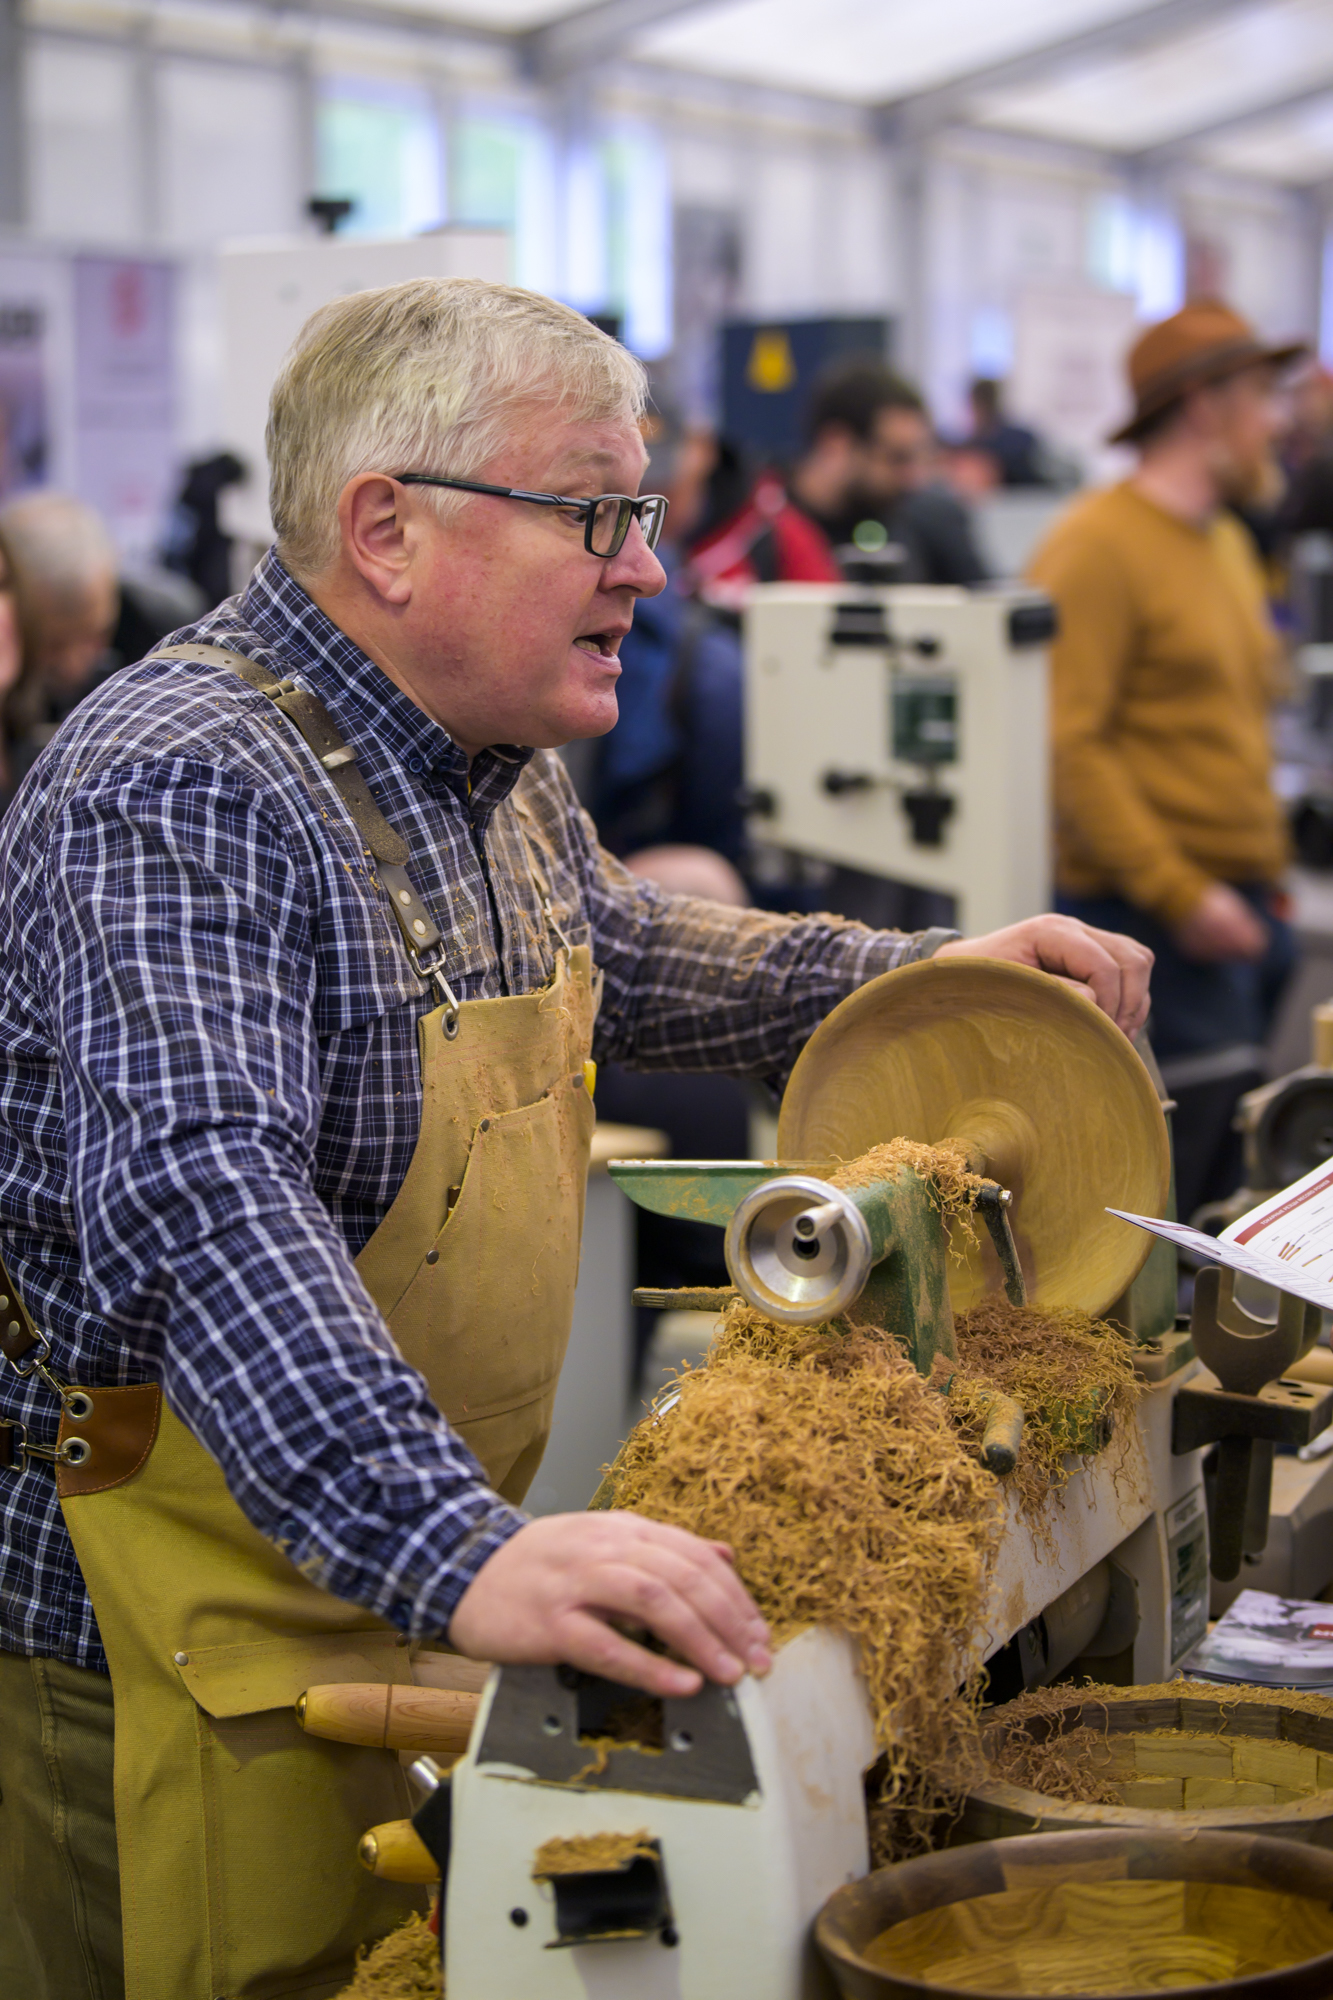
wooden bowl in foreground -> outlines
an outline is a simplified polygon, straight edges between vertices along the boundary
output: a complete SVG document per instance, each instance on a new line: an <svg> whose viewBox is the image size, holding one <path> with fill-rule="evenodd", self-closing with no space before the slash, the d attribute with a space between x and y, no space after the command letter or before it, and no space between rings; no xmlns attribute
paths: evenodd
<svg viewBox="0 0 1333 2000"><path fill-rule="evenodd" d="M1328 2000L1333 1993L1333 1854L1297 1843L1238 1834L1090 1831L1036 1835L951 1849L881 1870L834 1893L816 1919L816 1941L844 2000L1022 2000L1038 1995L1084 2000L1113 1995L1139 2000L1170 1990L1178 2000Z"/></svg>

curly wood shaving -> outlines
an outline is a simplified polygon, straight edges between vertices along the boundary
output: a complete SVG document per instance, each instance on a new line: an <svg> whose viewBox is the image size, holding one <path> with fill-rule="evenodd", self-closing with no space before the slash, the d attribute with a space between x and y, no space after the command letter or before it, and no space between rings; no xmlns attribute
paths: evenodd
<svg viewBox="0 0 1333 2000"><path fill-rule="evenodd" d="M564 1875L617 1870L625 1868L636 1858L653 1856L656 1852L647 1828L631 1834L600 1833L589 1835L548 1838L537 1850L531 1872L533 1880L542 1880Z"/></svg>

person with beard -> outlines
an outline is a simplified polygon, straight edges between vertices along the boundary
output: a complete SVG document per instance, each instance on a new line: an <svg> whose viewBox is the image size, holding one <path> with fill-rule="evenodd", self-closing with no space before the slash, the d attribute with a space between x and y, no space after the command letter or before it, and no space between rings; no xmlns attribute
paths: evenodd
<svg viewBox="0 0 1333 2000"><path fill-rule="evenodd" d="M915 583L971 585L986 579L964 503L932 480L937 443L920 393L874 357L839 363L816 383L806 417L806 448L784 472L764 470L739 509L699 536L691 550L685 585L714 605L737 608L754 582L837 582L843 577L841 551L895 546L903 551L896 577Z"/></svg>
<svg viewBox="0 0 1333 2000"><path fill-rule="evenodd" d="M1139 466L1124 482L1086 497L1058 521L1030 565L1029 577L1055 599L1060 629L1051 654L1058 909L1138 940L1155 951L1150 1031L1168 1089L1179 1103L1175 1127L1179 1213L1232 1192L1240 1175L1239 1141L1230 1128L1236 1100L1263 1077L1263 1043L1296 954L1279 886L1288 855L1284 815L1272 788L1268 714L1278 691L1279 645L1267 612L1262 572L1252 539L1231 511L1271 487L1280 412L1273 392L1279 369L1304 350L1264 345L1245 320L1219 302L1194 302L1140 336L1127 361L1134 413L1111 441L1135 447Z"/></svg>

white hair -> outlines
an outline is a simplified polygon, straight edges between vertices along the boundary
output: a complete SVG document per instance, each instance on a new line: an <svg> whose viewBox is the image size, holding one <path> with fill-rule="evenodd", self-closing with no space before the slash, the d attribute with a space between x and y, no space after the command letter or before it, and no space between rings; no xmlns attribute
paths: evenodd
<svg viewBox="0 0 1333 2000"><path fill-rule="evenodd" d="M95 588L117 574L118 562L115 548L99 514L78 499L52 491L42 491L19 497L0 509L0 538L13 566L15 585L21 600L29 600L35 594L65 602L82 602Z"/></svg>
<svg viewBox="0 0 1333 2000"><path fill-rule="evenodd" d="M462 478L477 476L504 446L522 409L535 402L556 405L564 419L578 422L639 421L647 398L643 367L627 350L577 312L536 293L479 280L425 278L341 298L312 314L287 357L273 388L266 437L270 474L270 506L280 559L297 578L318 575L334 558L338 545L337 505L346 481L364 472L425 471ZM432 492L443 513L456 496Z"/></svg>

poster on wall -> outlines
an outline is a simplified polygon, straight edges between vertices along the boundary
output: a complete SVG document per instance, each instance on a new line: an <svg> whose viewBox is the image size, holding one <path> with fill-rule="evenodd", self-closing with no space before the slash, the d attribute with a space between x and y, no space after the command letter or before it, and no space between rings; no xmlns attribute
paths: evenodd
<svg viewBox="0 0 1333 2000"><path fill-rule="evenodd" d="M1136 301L1132 296L1089 285L1026 286L1018 297L1014 319L1014 359L1008 393L1014 413L1060 450L1074 455L1092 478L1115 463L1105 441L1128 413L1125 360L1136 333Z"/></svg>
<svg viewBox="0 0 1333 2000"><path fill-rule="evenodd" d="M175 347L175 269L168 261L82 255L74 260L73 293L77 483L80 496L104 516L124 557L130 561L150 559L159 541L177 478Z"/></svg>
<svg viewBox="0 0 1333 2000"><path fill-rule="evenodd" d="M0 503L45 482L51 454L51 420L47 382L47 314L45 302L35 297L9 297L0 288Z"/></svg>

